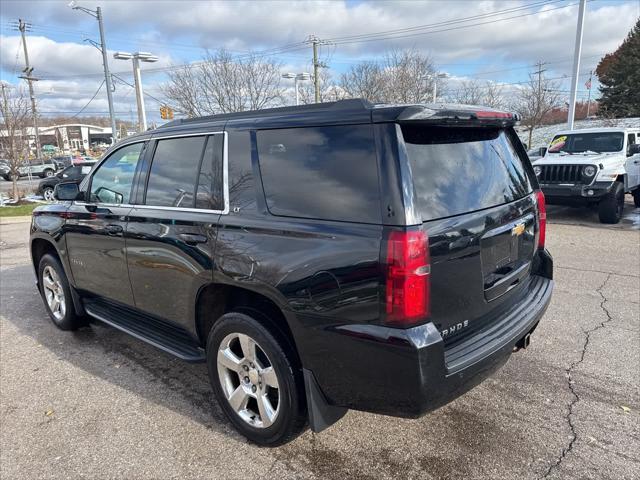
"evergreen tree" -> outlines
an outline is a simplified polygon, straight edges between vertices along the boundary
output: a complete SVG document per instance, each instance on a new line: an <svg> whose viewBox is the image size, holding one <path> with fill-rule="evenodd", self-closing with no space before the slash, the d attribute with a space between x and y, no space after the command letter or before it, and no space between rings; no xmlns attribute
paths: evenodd
<svg viewBox="0 0 640 480"><path fill-rule="evenodd" d="M600 107L605 114L617 117L631 117L640 116L640 18L624 41L615 52L605 55L600 61L596 70L601 85L600 89L602 96L599 101Z"/></svg>

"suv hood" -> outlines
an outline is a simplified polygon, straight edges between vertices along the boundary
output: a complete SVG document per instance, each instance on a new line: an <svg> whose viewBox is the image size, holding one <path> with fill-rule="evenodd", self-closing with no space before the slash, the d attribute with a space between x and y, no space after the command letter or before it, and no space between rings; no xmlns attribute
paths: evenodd
<svg viewBox="0 0 640 480"><path fill-rule="evenodd" d="M548 153L542 158L534 161L536 165L557 164L601 164L605 165L612 162L618 163L625 160L624 152L609 152L611 153L591 154L585 154L579 153L575 154L555 153Z"/></svg>

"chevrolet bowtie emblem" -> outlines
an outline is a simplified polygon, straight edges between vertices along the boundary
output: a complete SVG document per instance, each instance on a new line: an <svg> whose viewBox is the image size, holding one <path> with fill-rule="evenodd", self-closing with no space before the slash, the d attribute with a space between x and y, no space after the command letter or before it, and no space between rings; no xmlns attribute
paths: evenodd
<svg viewBox="0 0 640 480"><path fill-rule="evenodd" d="M519 236L523 234L525 230L525 225L524 223L520 223L512 228L511 232L512 236Z"/></svg>

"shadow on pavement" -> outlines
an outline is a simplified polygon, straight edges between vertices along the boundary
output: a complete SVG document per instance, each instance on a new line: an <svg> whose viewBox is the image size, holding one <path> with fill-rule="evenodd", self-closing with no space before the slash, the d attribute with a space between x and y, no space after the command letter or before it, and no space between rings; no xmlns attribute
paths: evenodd
<svg viewBox="0 0 640 480"><path fill-rule="evenodd" d="M209 383L206 365L186 363L110 327L96 322L75 332L63 332L55 327L46 313L40 296L32 281L33 273L29 265L2 270L2 315L24 335L32 338L59 358L92 375L131 392L152 402L190 418L214 431L234 436L241 441L241 437L232 430L214 396Z"/></svg>

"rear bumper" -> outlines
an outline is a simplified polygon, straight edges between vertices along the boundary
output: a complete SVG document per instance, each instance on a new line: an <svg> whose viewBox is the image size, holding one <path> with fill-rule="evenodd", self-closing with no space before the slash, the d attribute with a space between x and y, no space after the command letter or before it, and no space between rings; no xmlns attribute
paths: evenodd
<svg viewBox="0 0 640 480"><path fill-rule="evenodd" d="M596 182L591 185L569 185L547 184L539 184L546 198L547 204L584 204L598 201L604 196L611 191L613 182Z"/></svg>
<svg viewBox="0 0 640 480"><path fill-rule="evenodd" d="M370 325L345 325L334 328L331 342L322 367L312 368L322 390L330 405L403 417L415 418L446 404L476 386L502 366L508 359L518 342L535 329L550 302L553 286L553 280L535 274L523 299L488 326L459 342L446 347L439 332L433 324L429 323L409 329L399 329Z"/></svg>

